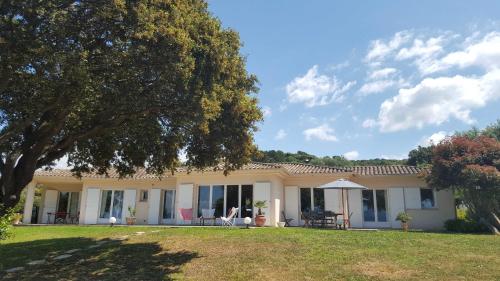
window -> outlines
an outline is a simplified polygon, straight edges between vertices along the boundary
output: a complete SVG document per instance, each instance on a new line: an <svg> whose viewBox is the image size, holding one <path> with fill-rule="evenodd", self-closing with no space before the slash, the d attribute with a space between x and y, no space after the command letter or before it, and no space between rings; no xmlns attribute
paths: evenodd
<svg viewBox="0 0 500 281"><path fill-rule="evenodd" d="M325 210L324 199L324 191L323 189L311 188L300 188L300 196L301 208L301 212L309 212L311 211L322 212Z"/></svg>
<svg viewBox="0 0 500 281"><path fill-rule="evenodd" d="M198 203L198 217L201 217L202 215L202 209L209 209L210 195L210 186L199 186Z"/></svg>
<svg viewBox="0 0 500 281"><path fill-rule="evenodd" d="M200 185L198 191L198 205L197 209L198 217L202 216L202 209L215 209L214 217L219 217L227 215L229 210L234 207L239 209L237 216L238 218L253 217L253 185Z"/></svg>
<svg viewBox="0 0 500 281"><path fill-rule="evenodd" d="M420 191L421 204L421 208L425 209L426 208L434 208L435 206L434 190L432 189L425 188L421 188Z"/></svg>
<svg viewBox="0 0 500 281"><path fill-rule="evenodd" d="M387 222L387 197L386 190L362 190L363 214L363 218L365 222Z"/></svg>
<svg viewBox="0 0 500 281"><path fill-rule="evenodd" d="M138 199L142 202L147 202L148 200L148 191L146 190L141 190L140 192L140 196L139 198L141 199Z"/></svg>
<svg viewBox="0 0 500 281"><path fill-rule="evenodd" d="M100 216L98 217L105 219L111 216L115 217L117 220L121 219L122 213L123 202L123 198L124 192L116 190L103 190L101 195Z"/></svg>
<svg viewBox="0 0 500 281"><path fill-rule="evenodd" d="M215 210L215 214L214 212L215 217L220 217L225 216L224 211L224 186L222 185L214 185L212 188L212 199L211 208Z"/></svg>
<svg viewBox="0 0 500 281"><path fill-rule="evenodd" d="M164 193L163 212L163 219L167 220L168 219L174 219L175 217L175 190L165 190Z"/></svg>
<svg viewBox="0 0 500 281"><path fill-rule="evenodd" d="M248 217L252 218L253 216L253 185L242 185L241 188L241 217L242 218Z"/></svg>
<svg viewBox="0 0 500 281"><path fill-rule="evenodd" d="M238 202L239 186L237 185L229 185L225 188L227 188L226 193L226 209L225 213L227 214L230 209L234 207L234 208L238 208L239 204Z"/></svg>

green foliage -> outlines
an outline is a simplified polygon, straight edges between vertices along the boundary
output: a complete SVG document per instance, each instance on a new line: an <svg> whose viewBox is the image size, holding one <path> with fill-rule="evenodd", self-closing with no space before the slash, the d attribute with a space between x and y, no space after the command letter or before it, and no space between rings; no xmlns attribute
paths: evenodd
<svg viewBox="0 0 500 281"><path fill-rule="evenodd" d="M128 206L128 210L130 217L135 217L136 215L136 208L131 206Z"/></svg>
<svg viewBox="0 0 500 281"><path fill-rule="evenodd" d="M489 221L493 221L492 214L498 214L500 211L500 143L497 139L484 136L481 131L477 136L470 132L466 134L460 134L442 142L434 147L433 151L432 166L430 172L426 178L429 186L439 189L447 189L451 188L456 190L463 196L462 200L468 211L468 217L477 222L483 219Z"/></svg>
<svg viewBox="0 0 500 281"><path fill-rule="evenodd" d="M483 224L474 221L463 219L450 219L452 220L447 220L444 225L447 231L465 233L483 233L488 232L488 228Z"/></svg>
<svg viewBox="0 0 500 281"><path fill-rule="evenodd" d="M412 219L412 218L408 213L404 212L399 212L397 215L396 219L397 221L401 221L402 223L406 223L411 221Z"/></svg>
<svg viewBox="0 0 500 281"><path fill-rule="evenodd" d="M266 213L262 212L262 209L264 209L268 207L267 204L266 200L260 200L262 201L257 201L254 203L254 207L258 208L258 215L263 215Z"/></svg>
<svg viewBox="0 0 500 281"><path fill-rule="evenodd" d="M2 209L2 212L0 212L4 214L0 216L0 240L4 240L7 239L12 236L12 223L14 216L14 210L11 208L5 208L1 203L0 205L0 209Z"/></svg>
<svg viewBox="0 0 500 281"><path fill-rule="evenodd" d="M234 30L226 29L208 10L206 2L201 0L183 1L50 1L5 0L0 6L0 114L1 184L0 201L12 208L18 202L22 188L31 181L36 169L49 166L64 155L68 155L68 161L77 175L91 171L103 174L113 167L123 176L132 175L137 167L145 167L148 172L160 175L179 166L178 153L183 149L187 155L187 165L192 169L221 164L225 172L236 169L250 160L256 149L253 143L253 135L262 116L255 97L257 79L246 71L245 59L240 53L240 38Z"/></svg>
<svg viewBox="0 0 500 281"><path fill-rule="evenodd" d="M376 159L362 160L348 160L342 156L331 156L319 157L302 151L298 151L295 153L284 152L280 150L270 150L268 151L260 151L253 156L252 160L257 162L274 163L285 163L283 162L310 164L316 165L340 167L359 166L382 165L400 165L407 164L405 160Z"/></svg>
<svg viewBox="0 0 500 281"><path fill-rule="evenodd" d="M422 166L428 166L432 161L432 154L433 146L424 147L422 146L418 146L417 148L410 151L408 155L407 165L417 166L421 167Z"/></svg>

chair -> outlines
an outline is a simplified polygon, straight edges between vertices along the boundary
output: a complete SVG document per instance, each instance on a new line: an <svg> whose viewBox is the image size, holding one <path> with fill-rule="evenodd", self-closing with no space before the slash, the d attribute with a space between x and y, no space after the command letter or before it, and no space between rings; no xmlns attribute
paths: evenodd
<svg viewBox="0 0 500 281"><path fill-rule="evenodd" d="M213 220L213 221L215 225L215 216L214 218L215 209L202 209L202 216L200 218L200 223L204 226L205 220Z"/></svg>
<svg viewBox="0 0 500 281"><path fill-rule="evenodd" d="M229 215L226 217L221 217L222 225L223 226L227 227L234 226L235 219L238 212L238 208L233 208L235 207L231 208Z"/></svg>
<svg viewBox="0 0 500 281"><path fill-rule="evenodd" d="M183 221L192 221L192 217L193 209L191 208L181 208L179 209L181 217Z"/></svg>
<svg viewBox="0 0 500 281"><path fill-rule="evenodd" d="M285 225L285 227L289 227L290 226L290 222L293 221L293 218L287 218L285 213L286 212L282 211L282 215L284 219Z"/></svg>
<svg viewBox="0 0 500 281"><path fill-rule="evenodd" d="M301 218L304 222L304 227L308 227L311 226L311 222L310 213L307 213L301 212Z"/></svg>

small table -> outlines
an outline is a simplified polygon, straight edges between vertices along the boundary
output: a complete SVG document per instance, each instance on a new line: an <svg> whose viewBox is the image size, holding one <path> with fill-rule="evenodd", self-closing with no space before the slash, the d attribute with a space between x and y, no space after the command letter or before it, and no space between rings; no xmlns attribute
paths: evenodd
<svg viewBox="0 0 500 281"><path fill-rule="evenodd" d="M205 224L205 220L212 221L212 225L215 226L216 221L216 217L204 218L206 217L200 217L200 225L204 226Z"/></svg>

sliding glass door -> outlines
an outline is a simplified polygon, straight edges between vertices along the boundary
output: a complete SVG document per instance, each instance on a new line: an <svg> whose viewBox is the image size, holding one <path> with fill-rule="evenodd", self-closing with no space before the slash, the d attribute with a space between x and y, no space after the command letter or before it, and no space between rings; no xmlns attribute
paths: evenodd
<svg viewBox="0 0 500 281"><path fill-rule="evenodd" d="M175 190L171 189L173 190L166 190L164 191L163 204L163 212L162 217L164 225L165 224L171 224L175 223Z"/></svg>
<svg viewBox="0 0 500 281"><path fill-rule="evenodd" d="M236 218L253 217L253 185L200 185L198 189L197 214L200 218L203 209L215 209L214 216L217 218L228 215L230 209L234 207L239 209L237 216Z"/></svg>
<svg viewBox="0 0 500 281"><path fill-rule="evenodd" d="M379 190L363 190L362 193L363 219L365 227L384 227L389 226L388 220L387 209L387 190L377 189Z"/></svg>
<svg viewBox="0 0 500 281"><path fill-rule="evenodd" d="M71 215L72 216L77 216L79 211L79 192L67 192L61 191L63 192L59 192L59 196L57 208L57 212L67 213Z"/></svg>
<svg viewBox="0 0 500 281"><path fill-rule="evenodd" d="M300 204L301 212L309 212L313 211L318 212L323 212L325 209L324 190L315 188L300 188Z"/></svg>
<svg viewBox="0 0 500 281"><path fill-rule="evenodd" d="M101 223L107 223L107 221L111 216L116 218L119 223L122 217L123 201L124 192L121 190L102 190L101 196L100 209L99 217Z"/></svg>

